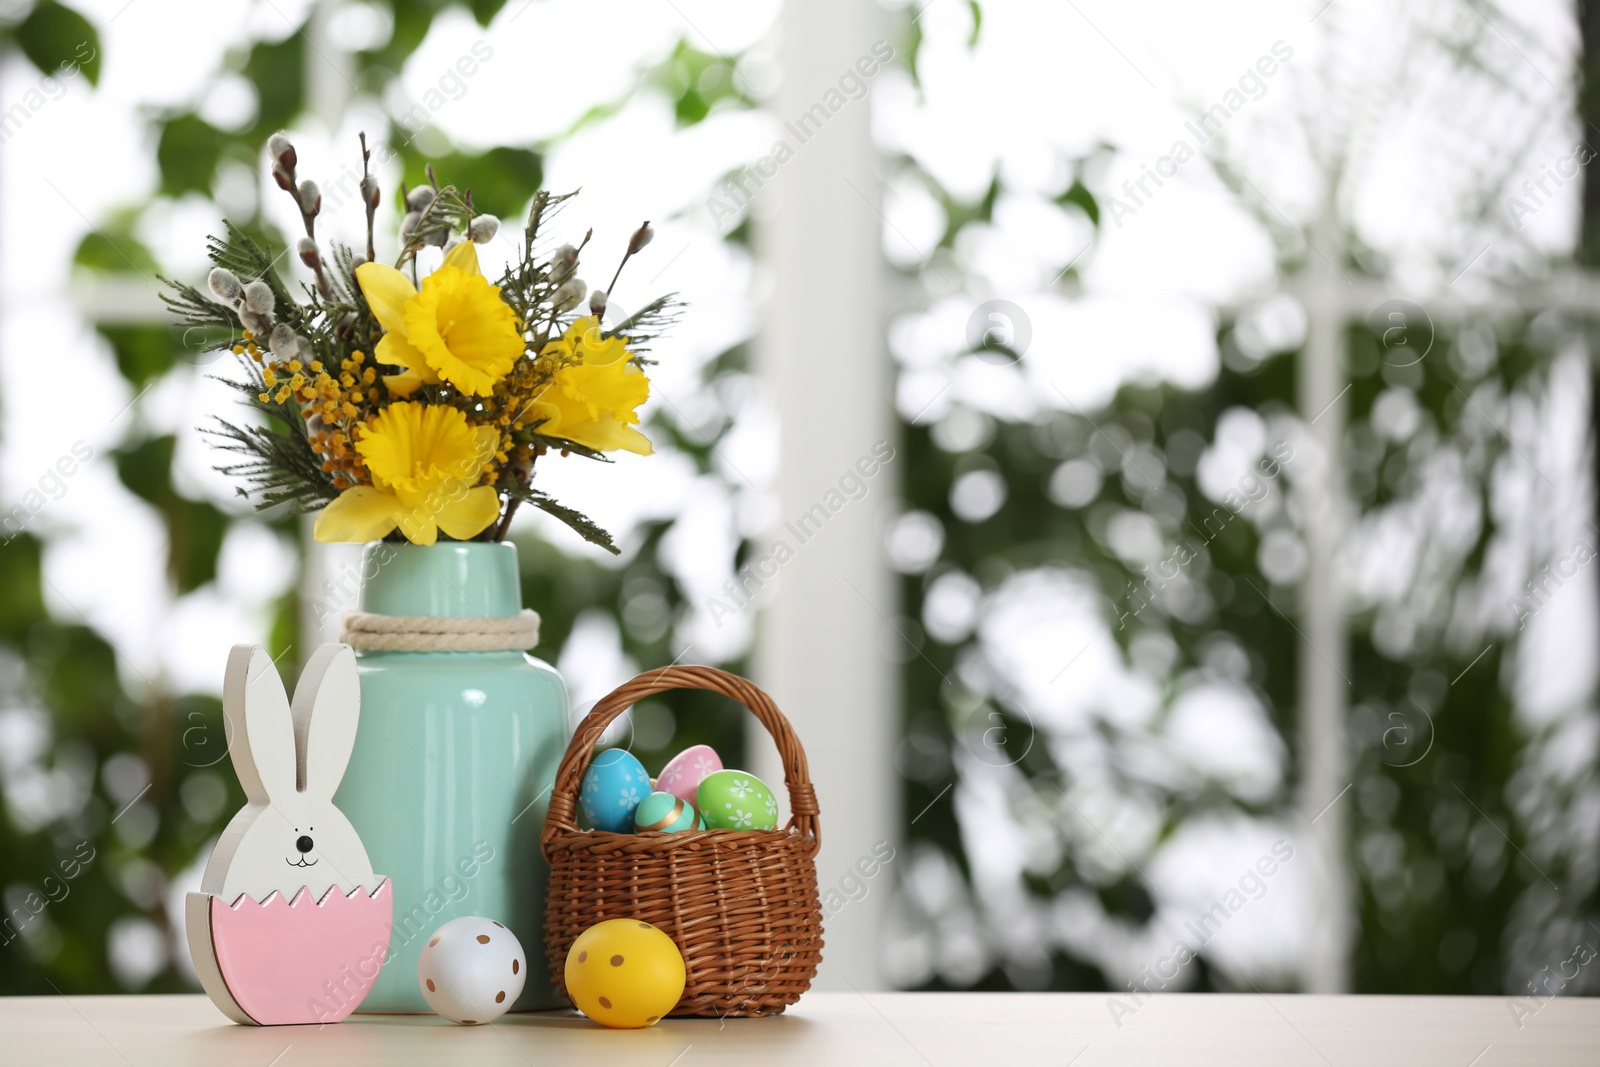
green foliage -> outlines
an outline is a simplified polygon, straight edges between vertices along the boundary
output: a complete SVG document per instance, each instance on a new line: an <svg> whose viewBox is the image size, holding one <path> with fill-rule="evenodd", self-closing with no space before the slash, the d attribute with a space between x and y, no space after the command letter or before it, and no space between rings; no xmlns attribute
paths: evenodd
<svg viewBox="0 0 1600 1067"><path fill-rule="evenodd" d="M675 112L679 126L689 126L701 122L717 105L754 106L755 102L747 93L748 82L740 76L729 57L701 51L682 40L667 61L658 68L651 82L676 101Z"/></svg>
<svg viewBox="0 0 1600 1067"><path fill-rule="evenodd" d="M161 190L164 195L179 196L187 192L209 195L217 166L225 149L226 141L218 130L193 113L181 113L163 122L156 153L161 175Z"/></svg>
<svg viewBox="0 0 1600 1067"><path fill-rule="evenodd" d="M686 589L658 562L661 542L671 526L666 522L650 522L641 529L641 544L620 564L603 563L592 554L575 557L540 539L518 538L524 603L536 607L541 613L541 643L535 654L554 662L581 616L598 613L614 618L619 626L623 653L642 668L682 661L684 649L674 641L672 621L691 606ZM713 745L728 766L744 765L747 711L725 698L705 691L689 690L668 693L641 703L632 714L636 723L643 719L649 726L635 725L631 739L625 732L623 739L652 771L658 771L674 753L694 744ZM727 670L743 671L743 660L720 664Z"/></svg>
<svg viewBox="0 0 1600 1067"><path fill-rule="evenodd" d="M1066 191L1056 198L1056 203L1062 206L1073 204L1082 209L1092 224L1098 227L1100 222L1100 211L1098 203L1092 194L1082 182L1080 178L1076 178Z"/></svg>
<svg viewBox="0 0 1600 1067"><path fill-rule="evenodd" d="M215 578L217 556L229 523L228 517L209 502L191 500L178 493L171 484L171 468L176 445L176 438L167 434L118 449L114 454L119 478L128 489L161 512L169 535L168 572L174 586L180 594L192 591Z"/></svg>
<svg viewBox="0 0 1600 1067"><path fill-rule="evenodd" d="M0 615L0 637L8 644L17 644L26 637L30 623L45 614L40 582L41 542L31 534L25 532L11 537L5 543L5 551L0 552L0 596L9 609Z"/></svg>
<svg viewBox="0 0 1600 1067"><path fill-rule="evenodd" d="M130 272L138 275L153 276L158 268L153 255L134 235L131 228L135 219L126 213L121 213L84 235L74 254L74 265L93 271L113 274Z"/></svg>
<svg viewBox="0 0 1600 1067"><path fill-rule="evenodd" d="M147 325L116 325L101 323L95 329L110 344L119 372L137 391L168 372L174 365L174 338L169 328Z"/></svg>
<svg viewBox="0 0 1600 1067"><path fill-rule="evenodd" d="M1539 738L1518 723L1508 691L1513 646L1491 631L1472 646L1457 646L1425 631L1404 661L1382 652L1373 639L1374 616L1356 618L1351 643L1353 726L1357 732L1356 816L1352 826L1359 880L1359 916L1364 933L1353 954L1356 988L1364 992L1490 995L1505 992L1515 962L1506 932L1514 927L1518 913L1550 884L1569 886L1582 882L1569 867L1578 857L1542 856L1537 868L1527 856L1541 853L1529 836L1527 819L1509 807L1508 784L1521 775L1524 756ZM1527 322L1502 332L1498 357L1481 375L1466 372L1455 335L1439 336L1426 360L1404 367L1387 364L1377 337L1363 327L1352 331L1349 346L1353 437L1373 424L1373 406L1384 391L1413 389L1422 409L1422 424L1412 441L1352 449L1350 485L1363 509L1379 509L1404 500L1414 489L1417 446L1433 441L1437 453L1466 457L1484 515L1494 514L1491 493L1498 459L1522 460L1466 397L1487 382L1514 392L1542 384L1548 355L1532 342ZM1487 521L1446 580L1453 589L1467 588L1483 573L1497 526ZM1584 915L1600 906L1592 892L1586 899L1567 899L1562 906ZM1401 862L1392 868L1365 858L1397 845Z"/></svg>
<svg viewBox="0 0 1600 1067"><path fill-rule="evenodd" d="M258 111L255 123L239 136L228 138L236 149L245 153L245 158L256 159L261 146L272 133L289 125L305 106L304 88L306 81L306 39L302 32L288 34L279 42L258 42L251 47L240 71L252 84L258 96Z"/></svg>
<svg viewBox="0 0 1600 1067"><path fill-rule="evenodd" d="M425 184L424 164L432 163L436 173L448 179L451 184L471 194L474 207L479 211L513 219L521 213L533 190L540 188L543 180L543 157L534 149L503 147L493 148L481 154L471 154L458 151L434 156L424 156L401 127L391 127L391 144L399 145L399 154L405 165L406 179L411 186ZM395 210L400 211L396 198Z"/></svg>
<svg viewBox="0 0 1600 1067"><path fill-rule="evenodd" d="M1292 359L1280 356L1247 373L1225 370L1204 393L1127 385L1095 419L1061 414L1039 425L998 423L983 453L1009 486L1006 504L984 522L965 523L949 507L950 486L975 457L942 451L923 426L904 427L906 504L936 515L946 534L940 560L927 574L906 577L901 591L907 617L919 619L932 580L953 569L973 575L988 592L1010 575L1038 567L1071 567L1093 575L1109 607L1106 616L1125 652L1140 633L1160 632L1174 640L1179 653L1165 686L1184 671L1200 669L1219 638L1249 651L1249 683L1287 742L1296 738L1296 681L1303 652L1296 629L1293 588L1275 586L1259 569L1260 532L1246 516L1206 525L1218 508L1197 485L1195 434L1209 443L1219 415L1230 407L1287 411L1294 384ZM1379 875L1358 864L1363 934L1356 951L1356 988L1366 992L1494 993L1503 990L1504 950L1491 934L1506 927L1517 901L1543 877L1509 850L1492 871L1474 869L1467 834L1484 835L1466 797L1513 826L1497 797L1522 748L1500 678L1499 648L1476 663L1465 684L1449 685L1479 653L1437 639L1401 662L1376 650L1370 638L1371 616L1352 621L1351 700L1358 729L1356 838L1397 833L1404 842L1402 869ZM1119 555L1104 533L1107 517L1119 510L1148 511L1155 502L1151 487L1123 457L1132 453L1157 457L1162 499L1183 502L1172 537L1198 549L1188 568L1209 592L1212 608L1179 618L1137 593L1145 576ZM908 734L933 752L953 752L966 742L962 728L973 716L944 683L973 646L972 638L949 645L921 635L904 673ZM1062 867L1025 883L1030 893L1055 897L1078 885L1093 888L1109 915L1137 925L1150 918L1148 896L1129 874L1103 883L1066 839ZM1234 810L1260 816L1288 807L1287 791L1263 807L1210 787L1192 795L1163 787L1112 764L1119 793L1155 803L1170 830L1201 812ZM1072 786L1074 767L1054 764L1040 739L1023 755L1016 739L1035 737L1025 709L986 708L1012 760L1043 798ZM946 851L966 870L966 848L949 806L934 804L947 778L914 773L906 784L905 811L925 811L910 835ZM1425 362L1418 391L1443 434L1472 434L1470 408L1449 401L1456 378L1447 353ZM1088 459L1107 473L1096 500L1079 508L1058 507L1040 492L1060 463ZM1375 364L1351 391L1356 427L1389 382ZM1494 456L1506 453L1503 442L1485 441L1479 489L1487 502ZM1361 504L1378 507L1395 489L1372 483ZM1114 749L1139 744L1105 720ZM1409 468L1380 458L1371 464L1398 478ZM1284 493L1294 476L1291 460L1271 491ZM1414 734L1411 750L1398 746L1397 720ZM977 988L1012 987L998 969ZM1208 969L1198 988L1216 988L1217 972ZM1412 702L1428 693L1427 719ZM1498 532L1487 523L1478 538L1485 543ZM1401 767L1427 745L1426 759ZM1392 454L1404 455L1408 442L1395 442Z"/></svg>
<svg viewBox="0 0 1600 1067"><path fill-rule="evenodd" d="M64 67L75 67L83 73L91 85L97 85L100 68L100 40L94 27L82 14L54 0L37 0L28 15L12 32L21 51L42 73L56 73Z"/></svg>
<svg viewBox="0 0 1600 1067"><path fill-rule="evenodd" d="M469 7L474 17L480 26L487 27L496 15L505 5L505 0L469 0Z"/></svg>
<svg viewBox="0 0 1600 1067"><path fill-rule="evenodd" d="M165 876L185 868L245 798L231 775L205 768L222 750L220 706L213 700L186 698L141 706L121 687L116 652L98 633L80 623L60 623L46 610L38 539L24 532L0 549L0 592L7 609L0 617L0 658L7 664L0 690L8 708L47 708L55 742L35 763L40 771L80 783L87 792L82 808L42 826L20 824L17 809L1 809L0 840L6 855L7 912L0 930L0 995L115 990L108 978L106 942L113 923L140 917L171 938L159 895ZM113 757L138 759L150 772L150 789L139 799L113 795L99 771ZM175 969L167 969L147 986L150 990L177 992L186 988ZM133 876L156 871L156 883ZM212 754L200 760L208 736Z"/></svg>
<svg viewBox="0 0 1600 1067"><path fill-rule="evenodd" d="M393 18L393 28L389 41L377 50L360 54L358 58L364 78L363 88L376 94L397 78L405 63L424 39L440 6L436 0L393 0L388 4Z"/></svg>
<svg viewBox="0 0 1600 1067"><path fill-rule="evenodd" d="M957 235L965 226L978 221L986 221L991 218L1002 188L998 176L993 176L982 198L976 202L970 203L954 198L931 181L929 186L939 200L946 219L946 226L938 244L939 248L952 248Z"/></svg>
<svg viewBox="0 0 1600 1067"><path fill-rule="evenodd" d="M912 644L903 673L906 747L903 811L922 813L910 827L910 846L937 849L972 883L967 841L944 795L964 755L1015 766L1022 782L1006 796L1013 819L1056 837L1059 864L1021 874L1021 888L1036 899L1081 901L1090 890L1109 921L1138 928L1153 915L1148 888L1136 870L1108 873L1090 862L1062 800L1082 774L1162 819L1158 843L1199 815L1291 816L1299 761L1298 684L1306 651L1297 630L1299 586L1273 584L1261 566L1264 526L1223 506L1200 488L1197 462L1231 408L1255 413L1270 422L1296 412L1298 352L1243 355L1234 320L1225 319L1216 336L1223 369L1202 391L1128 383L1102 410L1062 412L1016 423L979 414L983 441L967 450L947 451L927 425L903 425L901 472L906 508L931 514L943 532L942 550L930 569L902 579L903 630ZM1553 744L1552 730L1519 723L1508 689L1517 634L1476 618L1473 595L1490 584L1492 547L1516 536L1503 511L1505 466L1527 464L1498 429L1494 396L1531 404L1545 386L1552 344L1536 344L1533 321L1441 322L1427 358L1405 366L1366 325L1354 324L1345 337L1349 422L1343 461L1358 522L1416 504L1429 462L1445 462L1483 518L1460 547L1428 543L1429 573L1406 596L1437 597L1404 651L1377 639L1380 611L1365 608L1349 621L1352 770L1350 866L1355 880L1359 929L1352 962L1356 992L1516 994L1513 931L1526 928L1528 913L1584 916L1600 907L1594 891L1576 891L1584 858L1540 848L1529 801L1517 801L1534 746ZM1186 677L1204 671L1218 646L1244 650L1247 685L1291 754L1290 777L1268 799L1242 799L1220 781L1179 788L1140 770L1150 736L1099 714L1088 729L1106 758L1081 767L1055 758L1086 740L1051 745L1043 717L1000 684L979 702L963 691L961 666L978 658L978 636L941 641L920 627L933 583L950 574L969 576L987 597L1020 574L1075 573L1100 595L1105 621L1131 664L1140 639L1170 640L1175 656L1155 681L1164 715ZM1195 552L1184 568L1205 603L1180 612L1140 591L1147 575L1120 553L1107 525L1119 513L1155 518L1166 550L1183 543ZM1056 950L1046 970L997 963L970 988L1109 989L1092 960ZM988 222L1002 185L997 178L977 201L959 202L907 159L907 177L925 183L949 220L939 246L952 249L963 227ZM993 470L1005 486L1004 504L982 521L964 521L951 506L951 490L962 473ZM1087 463L1101 474L1092 500L1070 506L1053 502L1045 487L1066 462ZM1101 224L1103 217L1080 160L1055 202ZM1380 427L1379 398L1416 405L1418 424L1402 435ZM1227 989L1231 980L1203 956L1185 969L1186 989ZM1271 495L1288 496L1301 474L1290 459L1268 480ZM1462 354L1469 333L1494 345L1496 358L1479 367ZM924 988L951 987L935 973ZM1302 535L1295 518L1278 525Z"/></svg>

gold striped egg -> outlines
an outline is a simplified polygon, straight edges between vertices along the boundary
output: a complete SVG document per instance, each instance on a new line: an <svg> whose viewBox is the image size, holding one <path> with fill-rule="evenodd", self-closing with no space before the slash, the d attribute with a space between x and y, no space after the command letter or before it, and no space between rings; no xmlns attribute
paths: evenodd
<svg viewBox="0 0 1600 1067"><path fill-rule="evenodd" d="M634 814L634 823L637 832L675 832L706 828L693 804L668 792L656 791L647 796L639 805Z"/></svg>

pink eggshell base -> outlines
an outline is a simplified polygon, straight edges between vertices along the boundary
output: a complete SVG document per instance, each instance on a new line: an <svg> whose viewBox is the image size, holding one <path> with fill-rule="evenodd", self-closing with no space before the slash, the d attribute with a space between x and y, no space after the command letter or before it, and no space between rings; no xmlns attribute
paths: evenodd
<svg viewBox="0 0 1600 1067"><path fill-rule="evenodd" d="M393 902L389 879L384 879L372 894L360 887L347 895L334 886L317 902L303 886L288 903L275 891L259 904L246 893L230 906L219 897L210 898L211 939L219 971L238 1007L260 1025L276 1025L337 1022L348 1016L364 999L386 958L392 922Z"/></svg>
<svg viewBox="0 0 1600 1067"><path fill-rule="evenodd" d="M684 750L670 760L654 784L656 790L669 793L691 803L695 803L698 786L705 777L716 771L724 769L720 757L710 746L696 745Z"/></svg>

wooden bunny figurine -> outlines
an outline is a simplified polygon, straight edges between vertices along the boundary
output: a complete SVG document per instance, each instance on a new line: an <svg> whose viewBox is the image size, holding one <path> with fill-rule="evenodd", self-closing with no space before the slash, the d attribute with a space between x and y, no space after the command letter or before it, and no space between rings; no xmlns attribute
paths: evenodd
<svg viewBox="0 0 1600 1067"><path fill-rule="evenodd" d="M239 1023L267 1025L340 1021L359 1005L387 956L393 904L389 880L373 873L366 850L350 823L332 801L353 749L359 716L359 689L354 654L348 645L324 644L312 655L296 688L292 709L276 668L263 648L240 644L232 649L226 671L223 704L232 762L248 801L223 831L204 870L201 892L187 894L186 921L189 948L204 989L223 1012Z"/></svg>

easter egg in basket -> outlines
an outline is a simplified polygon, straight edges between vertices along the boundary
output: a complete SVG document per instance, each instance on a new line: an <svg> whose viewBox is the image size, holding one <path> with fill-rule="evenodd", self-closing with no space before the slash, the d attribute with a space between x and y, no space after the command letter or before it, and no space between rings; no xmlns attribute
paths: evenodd
<svg viewBox="0 0 1600 1067"><path fill-rule="evenodd" d="M634 818L635 829L639 832L676 832L707 828L692 803L670 793L658 791L652 793L643 800L636 810Z"/></svg>
<svg viewBox="0 0 1600 1067"><path fill-rule="evenodd" d="M701 781L697 791L696 802L707 827L712 829L773 830L777 827L778 805L772 790L757 777L744 771L731 769L714 772Z"/></svg>
<svg viewBox="0 0 1600 1067"><path fill-rule="evenodd" d="M271 657L260 647L236 645L229 658L223 700L232 762L248 800L215 845L202 877L202 889L186 899L186 934L201 986L222 1011L237 1022L264 1025L337 1022L358 1007L387 957L393 908L389 880L375 873L359 836L332 800L354 745L359 709L359 690L354 656L349 646L329 644L318 649L302 673L292 708Z"/></svg>
<svg viewBox="0 0 1600 1067"><path fill-rule="evenodd" d="M635 810L651 790L650 777L641 762L631 753L623 749L610 749L596 755L585 772L579 795L579 802L586 819L594 830L627 833L633 831Z"/></svg>
<svg viewBox="0 0 1600 1067"><path fill-rule="evenodd" d="M703 744L689 747L674 756L663 769L655 785L657 790L669 793L691 802L695 801L698 785L709 775L724 768L721 758L713 748Z"/></svg>

